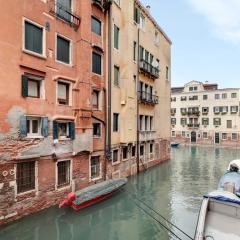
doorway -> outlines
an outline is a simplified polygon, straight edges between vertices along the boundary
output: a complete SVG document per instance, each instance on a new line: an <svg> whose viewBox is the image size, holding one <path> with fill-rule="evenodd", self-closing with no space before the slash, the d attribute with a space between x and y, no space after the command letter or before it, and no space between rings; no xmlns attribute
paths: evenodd
<svg viewBox="0 0 240 240"><path fill-rule="evenodd" d="M196 143L197 139L197 135L195 131L194 131L192 132L191 133L191 143Z"/></svg>
<svg viewBox="0 0 240 240"><path fill-rule="evenodd" d="M215 133L215 144L220 144L220 133Z"/></svg>

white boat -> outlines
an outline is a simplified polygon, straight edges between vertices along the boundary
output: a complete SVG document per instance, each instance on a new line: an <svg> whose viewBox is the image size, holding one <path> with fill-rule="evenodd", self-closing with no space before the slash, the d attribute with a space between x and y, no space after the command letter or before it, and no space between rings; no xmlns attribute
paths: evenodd
<svg viewBox="0 0 240 240"><path fill-rule="evenodd" d="M199 214L199 216L195 234L195 240L240 240L240 170L240 165L236 164L240 162L239 160L233 160L229 165L228 170L220 180L218 190L212 192L204 196Z"/></svg>

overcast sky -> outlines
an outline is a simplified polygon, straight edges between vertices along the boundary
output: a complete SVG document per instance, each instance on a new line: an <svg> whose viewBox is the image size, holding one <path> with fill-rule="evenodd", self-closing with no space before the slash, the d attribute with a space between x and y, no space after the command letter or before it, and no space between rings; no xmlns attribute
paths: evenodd
<svg viewBox="0 0 240 240"><path fill-rule="evenodd" d="M180 86L191 80L195 80L204 82L208 81L212 83L218 83L220 88L229 87L240 87L240 0L141 0L144 5L150 4L151 8L151 13L173 42L172 49L172 86Z"/></svg>

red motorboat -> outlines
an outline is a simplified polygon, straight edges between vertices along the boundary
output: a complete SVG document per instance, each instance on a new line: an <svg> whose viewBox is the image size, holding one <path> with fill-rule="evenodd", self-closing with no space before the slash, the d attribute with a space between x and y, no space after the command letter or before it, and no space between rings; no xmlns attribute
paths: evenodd
<svg viewBox="0 0 240 240"><path fill-rule="evenodd" d="M76 210L79 210L86 207L96 203L109 197L123 187L127 182L127 178L123 178L119 179L113 179L102 182L88 187L74 193L74 192L69 193L64 201L59 204L59 208L61 208L65 206L67 206L71 207Z"/></svg>

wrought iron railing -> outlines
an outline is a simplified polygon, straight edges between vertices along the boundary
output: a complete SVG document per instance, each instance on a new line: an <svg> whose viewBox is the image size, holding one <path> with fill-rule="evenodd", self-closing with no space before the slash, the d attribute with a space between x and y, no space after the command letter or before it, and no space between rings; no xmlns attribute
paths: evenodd
<svg viewBox="0 0 240 240"><path fill-rule="evenodd" d="M187 125L188 127L193 128L199 128L200 124L192 123L191 123Z"/></svg>
<svg viewBox="0 0 240 240"><path fill-rule="evenodd" d="M138 91L138 100L141 102L151 104L157 104L159 103L158 98L158 96L157 96L145 91Z"/></svg>
<svg viewBox="0 0 240 240"><path fill-rule="evenodd" d="M139 65L141 71L148 74L153 78L155 79L159 78L159 72L160 72L158 68L153 66L148 62L144 60L140 60Z"/></svg>
<svg viewBox="0 0 240 240"><path fill-rule="evenodd" d="M58 18L61 19L67 23L71 26L76 30L79 28L80 24L80 17L73 13L72 10L67 8L58 2L54 0L51 0L48 2L49 8L50 13L54 15Z"/></svg>

